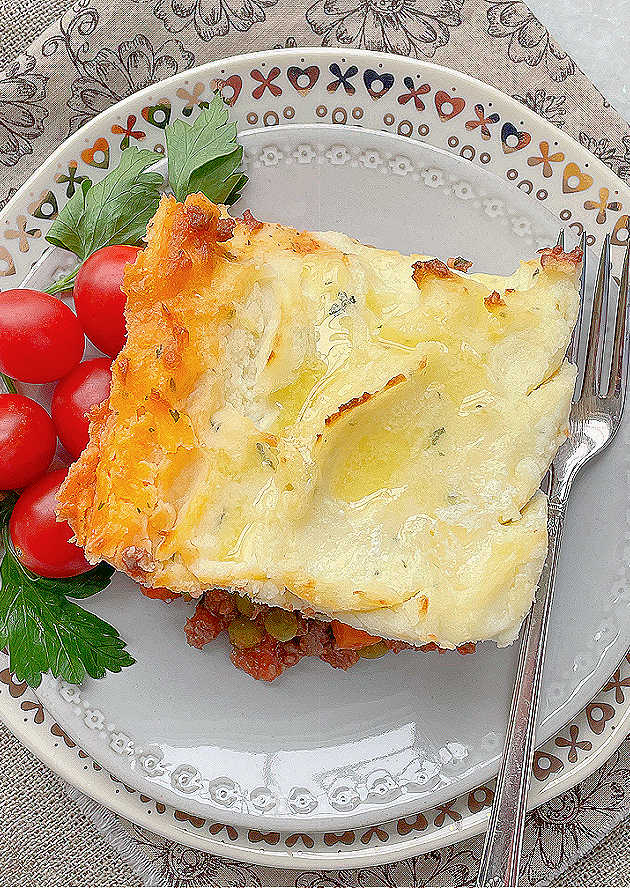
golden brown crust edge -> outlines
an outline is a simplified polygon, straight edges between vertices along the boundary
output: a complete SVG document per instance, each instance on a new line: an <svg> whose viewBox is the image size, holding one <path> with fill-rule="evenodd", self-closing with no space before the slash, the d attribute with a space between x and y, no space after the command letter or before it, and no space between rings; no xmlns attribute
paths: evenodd
<svg viewBox="0 0 630 888"><path fill-rule="evenodd" d="M117 567L141 579L130 558L123 554L129 547L142 548L141 541L146 540L146 552L150 552L151 544L147 526L147 493L156 479L159 434L168 422L173 423L177 403L191 387L198 365L190 345L187 327L178 321L185 313L183 283L195 266L205 265L207 275L221 242L233 229L232 222L222 229L219 210L201 195L180 204L170 197L163 198L148 231L148 245L125 271L124 288L127 298L126 318L129 333L127 343L112 365L112 384L109 402L98 408L91 423L89 444L77 462L72 465L59 494L59 517L67 520L91 562L104 557ZM129 454L118 464L114 449L125 444L138 450L139 428L143 424L147 427L141 452ZM127 503L127 509L116 509L110 499L121 495ZM177 396L166 402L162 392L176 388ZM122 524L120 511L127 513ZM146 406L136 407L143 400Z"/></svg>

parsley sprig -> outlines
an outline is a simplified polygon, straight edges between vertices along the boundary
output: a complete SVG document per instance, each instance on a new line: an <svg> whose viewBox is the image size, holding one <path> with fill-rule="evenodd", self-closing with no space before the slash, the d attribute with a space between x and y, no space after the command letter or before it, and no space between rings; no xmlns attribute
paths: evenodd
<svg viewBox="0 0 630 888"><path fill-rule="evenodd" d="M49 671L71 683L80 683L86 674L99 679L108 671L116 672L136 662L125 649L125 643L113 627L70 600L90 597L109 585L114 569L104 563L79 576L61 579L39 577L28 570L19 562L13 550L8 531L9 509L5 507L1 535L5 550L0 567L0 647L7 646L10 656L10 668L18 680L25 680L33 689L40 685L43 673Z"/></svg>
<svg viewBox="0 0 630 888"><path fill-rule="evenodd" d="M228 110L220 95L216 94L210 104L192 125L179 120L166 128L166 137L169 184L177 200L184 200L187 194L201 192L216 203L232 204L237 200L243 187L247 181L247 177L239 171L244 151L237 143L236 125L228 120Z"/></svg>
<svg viewBox="0 0 630 888"><path fill-rule="evenodd" d="M155 213L165 183L161 173L149 170L163 158L151 150L129 147L122 151L120 163L97 184L85 179L62 209L46 235L50 243L75 253L81 262L98 249L113 244L139 244L146 235L147 224ZM236 125L228 120L228 109L220 95L216 93L208 107L202 111L192 124L179 120L167 126L165 130L168 166L168 185L178 200L183 200L188 194L201 192L212 201L230 205L238 199L247 179L240 169L244 151L237 141ZM80 265L48 289L48 293L58 293L73 286Z"/></svg>
<svg viewBox="0 0 630 888"><path fill-rule="evenodd" d="M120 244L136 244L146 233L147 224L156 211L160 198L160 188L163 184L163 178L158 172L146 172L148 167L155 165L159 157L152 151L130 147L123 151L119 165L102 180L95 184L86 179L63 208L47 233L46 238L52 244L72 251L83 261L96 250L106 246ZM53 286L49 291L58 291L71 287L79 267Z"/></svg>

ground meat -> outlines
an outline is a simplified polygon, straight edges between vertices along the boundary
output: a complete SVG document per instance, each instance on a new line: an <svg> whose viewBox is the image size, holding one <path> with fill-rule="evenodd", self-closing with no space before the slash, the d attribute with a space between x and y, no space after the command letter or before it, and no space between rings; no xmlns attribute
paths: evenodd
<svg viewBox="0 0 630 888"><path fill-rule="evenodd" d="M194 647L201 649L204 645L213 640L223 631L227 630L230 622L239 614L233 596L223 590L213 590L211 594L206 593L199 603L193 616L187 620L184 630L189 644Z"/></svg>
<svg viewBox="0 0 630 888"><path fill-rule="evenodd" d="M205 593L202 600L202 606L208 610L214 615L225 618L228 622L233 619L238 615L238 609L233 595L221 589L214 589L211 594Z"/></svg>
<svg viewBox="0 0 630 888"><path fill-rule="evenodd" d="M457 647L456 649L459 654L464 655L474 653L476 649L476 643L469 642L464 644Z"/></svg>
<svg viewBox="0 0 630 888"><path fill-rule="evenodd" d="M287 668L295 663L284 663L282 644L266 634L259 644L251 648L243 650L233 647L230 656L234 665L246 672L254 678L259 680L272 681L280 675Z"/></svg>
<svg viewBox="0 0 630 888"><path fill-rule="evenodd" d="M189 644L195 648L202 649L204 645L215 639L226 627L221 620L213 615L201 606L198 607L193 616L187 620L184 630Z"/></svg>
<svg viewBox="0 0 630 888"><path fill-rule="evenodd" d="M356 650L343 650L336 648L333 644L320 655L320 659L328 663L335 668L339 668L346 670L357 663L361 657Z"/></svg>
<svg viewBox="0 0 630 888"><path fill-rule="evenodd" d="M334 644L334 637L328 624L317 620L300 618L298 632L299 639L298 644L300 650L303 656L314 656L321 657L325 650L332 644Z"/></svg>
<svg viewBox="0 0 630 888"><path fill-rule="evenodd" d="M269 609L266 605L254 605L250 617L264 633L259 643L245 650L232 645L230 657L234 665L258 680L272 681L289 668L297 664L303 657L314 656L336 668L347 669L356 664L361 657L358 651L341 649L337 645L330 625L324 621L307 618L296 612L297 627L295 637L285 642L279 641L264 630L264 618ZM199 649L217 637L223 631L227 631L231 620L241 616L236 604L236 597L224 590L216 589L206 592L197 606L195 613L186 623L185 630L188 643ZM391 653L397 654L405 650L419 650L406 642L384 639L384 644ZM475 645L470 643L457 648L461 654L474 652ZM434 642L418 648L422 650L437 650L444 653Z"/></svg>
<svg viewBox="0 0 630 888"><path fill-rule="evenodd" d="M420 650L425 652L436 651L439 653L445 653L445 649L441 648L434 642L430 642L420 646Z"/></svg>
<svg viewBox="0 0 630 888"><path fill-rule="evenodd" d="M408 643L401 641L387 639L383 639L384 643L391 653L397 654L405 650L417 650L413 646Z"/></svg>

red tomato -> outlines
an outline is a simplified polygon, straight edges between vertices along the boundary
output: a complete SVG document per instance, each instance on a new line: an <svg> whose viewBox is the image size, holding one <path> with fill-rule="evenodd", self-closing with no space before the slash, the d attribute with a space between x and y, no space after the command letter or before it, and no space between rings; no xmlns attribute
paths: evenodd
<svg viewBox="0 0 630 888"><path fill-rule="evenodd" d="M43 383L56 380L67 374L82 358L84 347L84 335L76 316L64 303L46 293L28 289L14 289L0 293L0 370L11 377L27 383Z"/></svg>
<svg viewBox="0 0 630 888"><path fill-rule="evenodd" d="M56 432L50 416L38 403L22 394L0 394L0 490L17 489L25 487L44 473L51 463L56 448Z"/></svg>
<svg viewBox="0 0 630 888"><path fill-rule="evenodd" d="M126 340L126 328L124 310L126 298L121 289L125 265L134 262L141 248L127 245L116 245L102 248L91 255L82 265L77 276L74 288L74 297L77 314L86 334L96 347L111 357L115 357L122 348Z"/></svg>
<svg viewBox="0 0 630 888"><path fill-rule="evenodd" d="M111 361L107 358L97 358L80 364L58 383L53 394L51 411L56 430L63 445L76 460L87 444L89 437L89 419L87 415L91 408L103 402L109 395L111 380Z"/></svg>
<svg viewBox="0 0 630 888"><path fill-rule="evenodd" d="M56 521L57 493L68 469L60 469L45 475L33 483L22 493L14 507L9 524L9 530L17 557L26 568L41 576L48 577L65 577L74 576L91 569L91 565L86 560L82 549L69 541L73 533L67 522Z"/></svg>

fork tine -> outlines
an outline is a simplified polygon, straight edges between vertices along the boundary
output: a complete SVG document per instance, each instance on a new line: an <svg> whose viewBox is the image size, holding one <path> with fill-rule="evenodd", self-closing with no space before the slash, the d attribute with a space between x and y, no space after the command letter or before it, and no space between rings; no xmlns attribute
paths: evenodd
<svg viewBox="0 0 630 888"><path fill-rule="evenodd" d="M610 278L610 236L606 235L600 258L594 293L591 319L587 349L585 370L582 388L582 393L598 394L603 355L603 334L606 324L607 308Z"/></svg>
<svg viewBox="0 0 630 888"><path fill-rule="evenodd" d="M580 246L583 256L580 282L578 315L567 352L567 359L571 362L577 364L581 333L583 314L583 308L586 286L587 264L587 236L585 230L581 237Z"/></svg>
<svg viewBox="0 0 630 888"><path fill-rule="evenodd" d="M561 247L563 251L564 250L565 244L565 230L561 229L558 236L557 241L555 245Z"/></svg>
<svg viewBox="0 0 630 888"><path fill-rule="evenodd" d="M628 364L626 334L628 319L628 313L630 266L630 236L624 259L620 283L614 336L610 378L607 397L616 397L625 392L627 382Z"/></svg>

